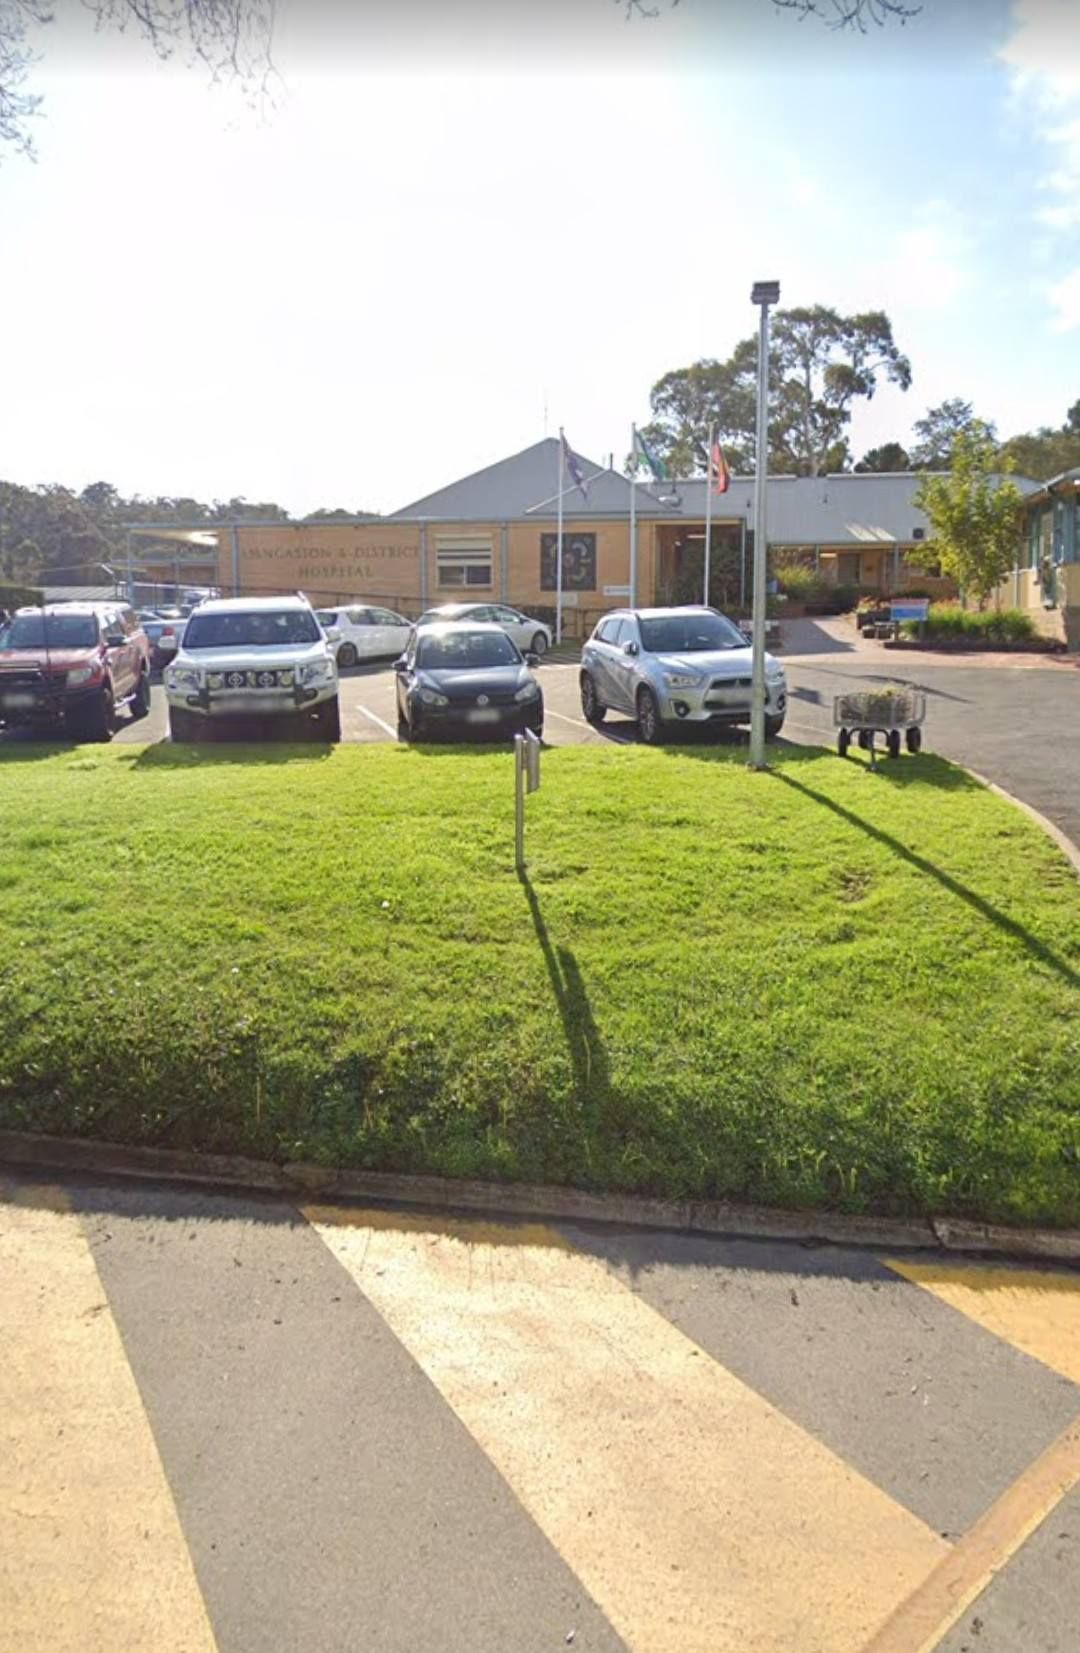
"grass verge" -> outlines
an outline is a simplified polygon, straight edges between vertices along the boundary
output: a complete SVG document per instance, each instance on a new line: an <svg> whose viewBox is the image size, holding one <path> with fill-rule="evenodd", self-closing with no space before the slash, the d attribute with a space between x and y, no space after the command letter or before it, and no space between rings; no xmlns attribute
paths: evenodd
<svg viewBox="0 0 1080 1653"><path fill-rule="evenodd" d="M880 768L806 749L778 747L772 774L750 775L737 748L558 750L545 755L543 789L528 801L529 879L513 874L511 760L505 751L177 747L2 748L0 761L0 1126L378 1168L867 1211L936 1212L1065 1223L1080 1221L1080 886L1065 860L1028 819L945 762L925 755Z"/></svg>

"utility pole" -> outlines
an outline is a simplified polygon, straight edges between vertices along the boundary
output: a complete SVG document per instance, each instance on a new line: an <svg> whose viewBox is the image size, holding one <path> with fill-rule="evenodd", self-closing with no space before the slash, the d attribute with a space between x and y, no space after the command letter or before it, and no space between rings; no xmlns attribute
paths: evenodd
<svg viewBox="0 0 1080 1653"><path fill-rule="evenodd" d="M767 555L768 394L769 382L769 309L779 301L780 286L778 281L759 281L753 285L751 300L760 308L758 364L756 438L756 483L752 605L752 686L750 768L765 770L765 654Z"/></svg>

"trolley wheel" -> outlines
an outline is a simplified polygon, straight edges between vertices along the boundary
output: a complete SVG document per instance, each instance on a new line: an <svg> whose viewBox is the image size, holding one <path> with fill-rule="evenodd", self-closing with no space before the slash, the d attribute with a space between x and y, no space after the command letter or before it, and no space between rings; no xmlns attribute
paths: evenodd
<svg viewBox="0 0 1080 1653"><path fill-rule="evenodd" d="M847 728L841 728L838 733L837 740L837 746L838 752L841 757L846 757L850 744L851 737L850 732Z"/></svg>
<svg viewBox="0 0 1080 1653"><path fill-rule="evenodd" d="M908 728L906 732L906 740L907 750L912 754L918 753L921 749L922 744L921 735L921 728L915 725Z"/></svg>
<svg viewBox="0 0 1080 1653"><path fill-rule="evenodd" d="M867 729L860 729L857 735L858 747L863 750L869 750L872 745L872 732Z"/></svg>
<svg viewBox="0 0 1080 1653"><path fill-rule="evenodd" d="M889 757L893 759L899 758L901 754L901 735L899 729L893 729L888 731L887 738L887 749Z"/></svg>

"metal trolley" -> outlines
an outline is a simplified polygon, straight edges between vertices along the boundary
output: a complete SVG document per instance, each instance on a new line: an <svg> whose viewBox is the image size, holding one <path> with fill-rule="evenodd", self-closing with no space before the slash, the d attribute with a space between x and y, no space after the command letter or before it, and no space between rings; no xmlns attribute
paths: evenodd
<svg viewBox="0 0 1080 1653"><path fill-rule="evenodd" d="M878 734L884 735L888 757L899 758L904 743L911 754L919 752L922 745L921 726L926 716L926 695L924 690L907 687L887 687L883 689L842 693L834 697L833 709L839 755L845 756L853 739L871 754L871 766L875 763L874 737Z"/></svg>

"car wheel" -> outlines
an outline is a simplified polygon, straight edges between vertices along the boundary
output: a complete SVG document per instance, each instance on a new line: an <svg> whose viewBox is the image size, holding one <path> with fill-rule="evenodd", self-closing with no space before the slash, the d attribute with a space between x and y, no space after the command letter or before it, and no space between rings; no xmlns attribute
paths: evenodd
<svg viewBox="0 0 1080 1653"><path fill-rule="evenodd" d="M341 743L341 727L339 698L336 694L333 698L321 703L316 709L314 722L317 739L334 744Z"/></svg>
<svg viewBox="0 0 1080 1653"><path fill-rule="evenodd" d="M346 669L357 665L358 655L356 646L347 642L341 645L338 651L337 658L338 666Z"/></svg>
<svg viewBox="0 0 1080 1653"><path fill-rule="evenodd" d="M533 637L530 646L531 652L541 657L547 652L549 645L547 634L541 631L538 631Z"/></svg>
<svg viewBox="0 0 1080 1653"><path fill-rule="evenodd" d="M408 742L412 737L411 725L399 706L397 716L397 737L400 742Z"/></svg>
<svg viewBox="0 0 1080 1653"><path fill-rule="evenodd" d="M639 690L637 698L637 719L640 738L646 745L656 745L661 743L664 737L664 727L656 697L651 689L644 687Z"/></svg>
<svg viewBox="0 0 1080 1653"><path fill-rule="evenodd" d="M73 732L78 740L85 742L103 743L109 741L113 733L114 717L114 703L111 689L107 685L78 711L74 724Z"/></svg>
<svg viewBox="0 0 1080 1653"><path fill-rule="evenodd" d="M149 671L140 672L139 683L130 706L130 714L133 721L138 721L148 716L151 708L151 692Z"/></svg>
<svg viewBox="0 0 1080 1653"><path fill-rule="evenodd" d="M767 716L765 719L765 734L767 739L771 740L780 734L785 720L784 713L776 716Z"/></svg>
<svg viewBox="0 0 1080 1653"><path fill-rule="evenodd" d="M603 722L606 715L607 708L602 705L597 694L595 683L588 673L582 673L580 681L580 690L583 715L587 722L594 726L598 726Z"/></svg>

